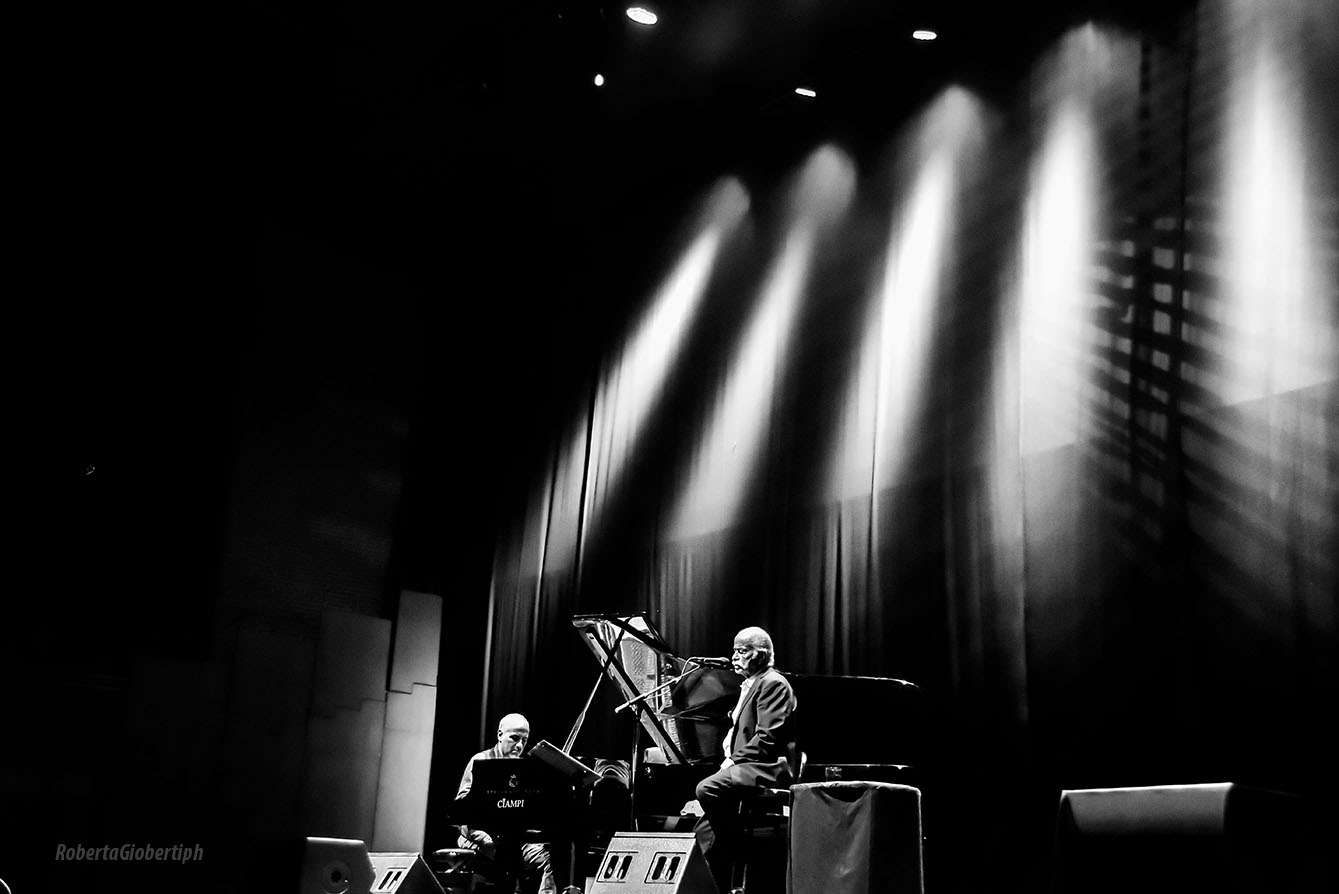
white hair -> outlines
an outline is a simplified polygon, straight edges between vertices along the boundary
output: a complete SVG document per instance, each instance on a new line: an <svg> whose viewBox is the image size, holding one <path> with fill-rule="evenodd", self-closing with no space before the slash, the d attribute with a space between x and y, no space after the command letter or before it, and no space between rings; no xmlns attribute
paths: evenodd
<svg viewBox="0 0 1339 894"><path fill-rule="evenodd" d="M743 639L752 647L767 654L768 658L767 666L772 668L775 664L775 651L772 639L764 629L755 626L742 629L736 636L736 640Z"/></svg>

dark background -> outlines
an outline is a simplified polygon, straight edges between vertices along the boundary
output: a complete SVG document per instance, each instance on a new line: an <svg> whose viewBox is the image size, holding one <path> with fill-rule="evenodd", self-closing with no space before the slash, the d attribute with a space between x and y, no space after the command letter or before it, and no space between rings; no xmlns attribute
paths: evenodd
<svg viewBox="0 0 1339 894"><path fill-rule="evenodd" d="M38 568L62 577L61 591L79 603L59 631L62 660L113 666L140 647L193 656L209 644L232 471L238 445L258 436L244 412L250 389L299 389L306 404L391 402L404 430L404 502L395 526L395 569L386 587L442 592L456 579L479 580L500 495L588 375L592 357L625 323L665 262L665 239L692 195L725 170L766 188L825 136L839 138L856 154L874 150L918 104L952 79L988 95L1007 93L1039 46L1092 14L1137 26L1175 20L1174 4L1043 1L1008 10L960 3L843 3L689 3L654 29L638 29L610 3L435 4L237 4L214 15L166 9L88 10L34 27L23 181L34 189L20 246L35 275L23 288L20 400L34 412L23 439L37 450L40 476L21 476L34 501ZM906 36L921 23L941 28L942 40L924 45ZM106 599L109 580L133 584L133 600ZM826 90L820 104L793 95L800 82Z"/></svg>
<svg viewBox="0 0 1339 894"><path fill-rule="evenodd" d="M684 2L653 31L637 30L614 4L249 3L225 5L64 8L26 16L15 137L22 197L11 362L18 450L11 507L12 586L4 607L2 663L12 719L3 735L6 821L0 876L53 841L120 835L110 803L136 796L133 682L143 661L194 668L228 661L238 628L256 624L282 635L311 636L326 606L391 618L401 589L441 594L448 608L439 679L445 693L470 692L468 710L439 702L437 752L449 789L463 759L489 737L474 715L495 533L600 356L664 269L671 232L697 191L726 171L765 193L821 139L838 138L858 157L876 152L912 111L951 79L988 96L1007 96L1038 51L1072 24L1097 16L1156 34L1176 23L1190 3L1038 2L1023 4L827 2ZM230 838L227 821L199 804L177 817L181 840ZM939 29L942 40L920 45L906 35L920 25ZM794 96L797 83L816 87L820 103Z"/></svg>
<svg viewBox="0 0 1339 894"><path fill-rule="evenodd" d="M243 404L265 389L297 389L304 404L392 402L404 434L404 503L396 520L391 593L407 586L437 593L486 577L494 510L508 482L587 374L594 352L619 330L664 263L664 238L691 194L725 170L761 186L773 182L825 133L871 148L951 76L985 91L1006 91L1037 46L1103 4L1043 2L1008 11L955 4L683 4L687 24L639 30L610 3L519 3L506 5L253 3L212 10L86 8L31 23L18 138L25 203L18 252L31 274L20 288L16 391L37 473L16 476L32 520L21 519L21 558L68 602L15 598L13 610L57 613L63 624L35 623L17 638L24 652L95 670L120 669L138 649L191 657L210 647L234 462L240 444L277 433L252 431ZM905 37L921 21L940 22L946 38L924 46ZM790 92L800 82L834 90L832 101L814 104ZM1144 4L1121 4L1122 18L1139 18Z"/></svg>

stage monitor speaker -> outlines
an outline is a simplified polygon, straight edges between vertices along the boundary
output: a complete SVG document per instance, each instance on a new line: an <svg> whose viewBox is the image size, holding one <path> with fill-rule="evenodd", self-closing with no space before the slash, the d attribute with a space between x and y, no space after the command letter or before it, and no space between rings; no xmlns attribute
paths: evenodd
<svg viewBox="0 0 1339 894"><path fill-rule="evenodd" d="M369 854L374 871L374 878L369 894L444 894L443 889L420 854L411 852L382 852Z"/></svg>
<svg viewBox="0 0 1339 894"><path fill-rule="evenodd" d="M1300 892L1298 870L1302 859L1299 799L1294 795L1227 783L1062 791L1056 831L1054 894L1111 894L1136 890L1142 893L1198 891L1235 892Z"/></svg>
<svg viewBox="0 0 1339 894"><path fill-rule="evenodd" d="M300 894L443 894L443 890L420 854L409 852L368 853L364 841L354 839L306 838L306 843L299 889Z"/></svg>
<svg viewBox="0 0 1339 894"><path fill-rule="evenodd" d="M716 888L704 857L693 833L649 832L615 832L595 872L588 894L716 894Z"/></svg>

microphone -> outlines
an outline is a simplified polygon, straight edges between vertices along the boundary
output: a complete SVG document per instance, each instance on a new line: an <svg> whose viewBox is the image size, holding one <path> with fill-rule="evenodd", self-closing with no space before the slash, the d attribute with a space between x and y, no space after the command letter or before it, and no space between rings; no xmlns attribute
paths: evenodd
<svg viewBox="0 0 1339 894"><path fill-rule="evenodd" d="M691 657L687 659L688 662L710 667L729 669L733 667L731 659L722 657Z"/></svg>

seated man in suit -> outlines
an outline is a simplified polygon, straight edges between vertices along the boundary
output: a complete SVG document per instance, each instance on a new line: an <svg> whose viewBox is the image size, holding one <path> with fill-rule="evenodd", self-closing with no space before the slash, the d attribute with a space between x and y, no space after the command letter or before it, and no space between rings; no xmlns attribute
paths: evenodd
<svg viewBox="0 0 1339 894"><path fill-rule="evenodd" d="M540 876L538 894L556 894L557 890L553 863L548 846L544 843L507 841L505 836L495 836L487 831L461 824L458 847L476 851L505 868L532 875L537 872ZM503 717L499 723L496 745L474 755L466 765L456 796L457 800L465 797L472 788L475 761L503 758L522 757L531 732L528 721L522 714L512 713Z"/></svg>
<svg viewBox="0 0 1339 894"><path fill-rule="evenodd" d="M740 803L767 788L791 785L800 766L793 715L798 704L788 681L774 668L775 654L771 637L760 627L747 627L735 636L731 661L735 673L744 677L739 700L731 716L733 723L723 742L725 757L719 770L699 783L695 791L702 813L694 829L721 894L730 891L732 866L743 834L739 817Z"/></svg>

